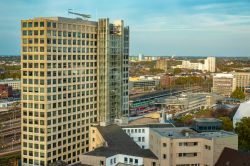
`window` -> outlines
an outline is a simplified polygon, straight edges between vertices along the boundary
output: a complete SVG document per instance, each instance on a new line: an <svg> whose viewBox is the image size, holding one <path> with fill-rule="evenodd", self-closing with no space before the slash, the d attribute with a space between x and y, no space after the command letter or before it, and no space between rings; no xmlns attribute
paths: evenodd
<svg viewBox="0 0 250 166"><path fill-rule="evenodd" d="M163 147L166 147L168 145L165 143L163 143Z"/></svg>
<svg viewBox="0 0 250 166"><path fill-rule="evenodd" d="M126 157L124 157L124 162L127 163L128 162L128 158Z"/></svg>
<svg viewBox="0 0 250 166"><path fill-rule="evenodd" d="M44 22L40 22L40 27L44 27Z"/></svg>
<svg viewBox="0 0 250 166"><path fill-rule="evenodd" d="M32 26L32 22L29 22L28 25L29 28L33 27Z"/></svg>
<svg viewBox="0 0 250 166"><path fill-rule="evenodd" d="M165 153L164 155L163 153L163 159L166 159L167 158Z"/></svg>
<svg viewBox="0 0 250 166"><path fill-rule="evenodd" d="M27 22L23 22L22 26L25 28L27 27Z"/></svg>
<svg viewBox="0 0 250 166"><path fill-rule="evenodd" d="M38 27L38 22L34 22L34 27Z"/></svg>

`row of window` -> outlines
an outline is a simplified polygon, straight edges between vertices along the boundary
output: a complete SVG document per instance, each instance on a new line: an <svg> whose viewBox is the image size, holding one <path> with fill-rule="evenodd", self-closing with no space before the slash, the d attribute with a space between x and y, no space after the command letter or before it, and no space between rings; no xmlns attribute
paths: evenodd
<svg viewBox="0 0 250 166"><path fill-rule="evenodd" d="M70 45L87 46L97 46L97 41L80 40L75 40L59 39L54 39L48 38L46 44L53 44L58 45L56 44L63 45ZM39 38L30 39L32 38L24 38L22 43L25 44L45 44L45 42L43 38L37 39Z"/></svg>
<svg viewBox="0 0 250 166"><path fill-rule="evenodd" d="M55 30L51 31L52 30L47 30L46 36L51 37L57 37L72 38L87 39L91 39L96 40L97 38L97 34L89 33L74 32L60 31ZM23 36L43 36L45 35L45 31L43 30L23 30L22 33Z"/></svg>
<svg viewBox="0 0 250 166"><path fill-rule="evenodd" d="M179 146L198 146L198 142L179 142Z"/></svg>
<svg viewBox="0 0 250 166"><path fill-rule="evenodd" d="M97 53L97 48L90 48L74 47L53 47L47 46L46 51L50 53L50 52L59 53ZM37 46L33 47L29 46L30 47L23 46L22 48L22 52L26 53L29 52L37 52L35 53L41 52L45 52L45 48L43 47L35 47Z"/></svg>
<svg viewBox="0 0 250 166"><path fill-rule="evenodd" d="M138 159L128 158L129 157L124 157L124 163L127 164L133 164L137 165L138 163Z"/></svg>
<svg viewBox="0 0 250 166"><path fill-rule="evenodd" d="M38 27L44 27L45 25L45 23L43 22L23 22L22 25L23 28L27 28Z"/></svg>
<svg viewBox="0 0 250 166"><path fill-rule="evenodd" d="M196 157L197 155L197 153L178 153L178 156L181 157Z"/></svg>
<svg viewBox="0 0 250 166"><path fill-rule="evenodd" d="M123 130L127 133L145 133L145 129L125 129Z"/></svg>
<svg viewBox="0 0 250 166"><path fill-rule="evenodd" d="M87 88L93 88L97 87L97 84L95 83L89 84L85 84L87 83L90 81L95 81L96 83L97 77L95 76L87 76L85 77L77 77L67 78L51 79L47 79L47 85L53 85L64 84L69 83L67 84L74 83L80 83L82 84L81 87L79 87L80 85L77 86L82 89ZM40 85L44 85L44 79L28 79L24 78L23 81L23 85L28 84ZM60 91L72 90L77 90L75 85L74 84L72 88L70 84L66 90L64 90L65 88L65 87L61 87ZM24 88L24 92L27 91L29 91ZM33 90L36 92L38 92L37 89ZM45 76L41 74L40 72L40 76ZM63 75L59 75L57 76L61 76ZM85 83L84 85L83 83L84 81ZM52 75L47 75L50 76ZM25 76L24 74L23 76ZM36 76L35 74L34 76ZM65 76L67 76L66 74ZM41 92L43 92L42 90Z"/></svg>

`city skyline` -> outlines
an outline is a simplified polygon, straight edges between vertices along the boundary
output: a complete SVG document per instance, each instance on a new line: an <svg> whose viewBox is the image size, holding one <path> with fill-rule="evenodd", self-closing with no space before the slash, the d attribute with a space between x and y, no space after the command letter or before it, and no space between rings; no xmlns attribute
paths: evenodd
<svg viewBox="0 0 250 166"><path fill-rule="evenodd" d="M140 53L148 55L157 55L162 56L166 55L189 56L250 56L250 50L248 44L250 41L250 2L242 0L237 2L220 0L221 1L209 0L198 2L193 0L175 1L170 0L153 2L148 0L126 1L122 0L116 1L111 0L107 3L103 0L86 1L74 0L76 1L63 0L59 3L54 1L33 1L16 0L12 1L4 1L0 2L2 9L2 14L0 26L0 36L4 39L0 43L0 55L15 55L20 54L20 43L17 39L20 35L20 28L19 24L21 19L25 19L33 17L46 16L54 16L75 17L67 13L68 9L72 9L76 12L91 14L92 16L91 20L101 17L108 17L112 19L121 18L127 21L131 31L131 48L130 55L136 55Z"/></svg>

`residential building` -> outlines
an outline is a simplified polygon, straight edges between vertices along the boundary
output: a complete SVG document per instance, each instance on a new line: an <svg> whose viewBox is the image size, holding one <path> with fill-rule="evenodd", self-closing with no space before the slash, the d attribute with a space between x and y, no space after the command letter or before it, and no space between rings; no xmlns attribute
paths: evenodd
<svg viewBox="0 0 250 166"><path fill-rule="evenodd" d="M156 64L155 68L158 69L164 70L166 73L168 69L168 60L166 59L160 59L156 61Z"/></svg>
<svg viewBox="0 0 250 166"><path fill-rule="evenodd" d="M173 68L183 68L197 70L205 71L210 72L215 72L216 70L216 58L214 57L206 57L208 58L204 59L204 63L199 62L195 63L191 62L187 60L183 60L181 65L174 66Z"/></svg>
<svg viewBox="0 0 250 166"><path fill-rule="evenodd" d="M220 94L228 97L232 95L231 94L236 88L236 80L233 74L225 73L218 73L213 76L213 83L212 92Z"/></svg>
<svg viewBox="0 0 250 166"><path fill-rule="evenodd" d="M7 85L9 84L0 84L0 99L8 98L12 96L12 87L10 86Z"/></svg>
<svg viewBox="0 0 250 166"><path fill-rule="evenodd" d="M250 117L250 100L242 103L241 103L234 116L233 117L233 126L236 127L236 123L241 121L242 118L246 117Z"/></svg>
<svg viewBox="0 0 250 166"><path fill-rule="evenodd" d="M95 166L104 166L127 165L138 165L151 166L155 166L159 165L158 162L158 158L149 150L140 148L122 129L122 128L116 125L110 125L108 126L92 126L90 129L90 152L80 155L80 162L83 164Z"/></svg>
<svg viewBox="0 0 250 166"><path fill-rule="evenodd" d="M214 57L206 57L208 58L204 60L204 68L205 70L213 73L216 72L216 58Z"/></svg>
<svg viewBox="0 0 250 166"><path fill-rule="evenodd" d="M0 80L0 85L3 84L7 84L7 85L12 87L13 90L20 90L21 88L21 80L7 79L3 80Z"/></svg>
<svg viewBox="0 0 250 166"><path fill-rule="evenodd" d="M45 17L26 20L21 20L21 46L22 82L21 86L22 96L22 166L35 165L47 166L59 160L63 161L70 165L79 161L78 155L89 151L89 129L91 124L98 122L102 124L107 124L111 123L117 118L128 115L128 68L129 46L129 28L124 26L122 19L111 23L108 18L100 19L97 21L89 21L81 18Z"/></svg>
<svg viewBox="0 0 250 166"><path fill-rule="evenodd" d="M245 88L250 88L250 73L244 72L233 72L230 74L233 74L236 80L235 83L236 85L235 86L242 89L243 90L247 89Z"/></svg>
<svg viewBox="0 0 250 166"><path fill-rule="evenodd" d="M144 55L142 54L138 54L138 61L143 61L144 59Z"/></svg>

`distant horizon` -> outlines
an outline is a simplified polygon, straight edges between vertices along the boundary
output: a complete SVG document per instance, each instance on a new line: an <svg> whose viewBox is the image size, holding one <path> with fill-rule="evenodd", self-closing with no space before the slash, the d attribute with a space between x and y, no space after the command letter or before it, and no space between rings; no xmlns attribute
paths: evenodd
<svg viewBox="0 0 250 166"><path fill-rule="evenodd" d="M0 55L11 54L18 55L20 50L20 20L38 17L52 17L56 16L67 17L76 17L67 13L68 9L73 9L74 12L84 13L93 15L90 21L95 21L99 18L107 17L111 20L120 19L124 20L124 23L130 27L130 51L131 55L136 55L142 52L151 55L177 55L194 56L201 55L205 57L209 56L224 57L246 57L250 56L250 1L242 0L235 1L231 0L205 0L201 1L193 0L160 0L156 1L148 0L138 0L134 1L120 0L109 0L109 2L102 0L96 0L88 1L76 0L72 1L68 0L55 1L47 0L40 1L22 0L14 0L10 1L0 1L1 10L0 35L2 40L0 40Z"/></svg>
<svg viewBox="0 0 250 166"><path fill-rule="evenodd" d="M190 56L186 55L188 56L182 55L184 56L180 55L174 55L175 58L176 57L205 57L203 58L207 57L211 57L222 58L250 58L250 56L206 56L198 55ZM147 57L147 56L156 57L172 57L173 55L156 55L142 54ZM8 55L0 55L0 57L9 57L14 56L12 57L17 56L22 56L20 55L15 55L12 54ZM128 55L131 57L138 57L138 55Z"/></svg>

